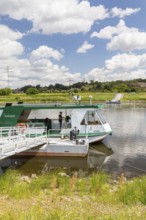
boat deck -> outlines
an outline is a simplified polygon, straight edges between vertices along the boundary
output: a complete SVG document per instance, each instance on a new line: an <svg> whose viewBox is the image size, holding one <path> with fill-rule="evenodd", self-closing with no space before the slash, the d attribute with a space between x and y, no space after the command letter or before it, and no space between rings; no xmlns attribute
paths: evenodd
<svg viewBox="0 0 146 220"><path fill-rule="evenodd" d="M14 155L21 156L75 156L85 156L88 154L89 144L87 139L81 139L71 140L64 136L59 137L61 138L50 138L49 135L47 136L46 132L42 132L42 126L40 130L40 127L33 129L29 128L25 129L23 128L13 127L9 128L3 127L4 128L0 128L0 160Z"/></svg>

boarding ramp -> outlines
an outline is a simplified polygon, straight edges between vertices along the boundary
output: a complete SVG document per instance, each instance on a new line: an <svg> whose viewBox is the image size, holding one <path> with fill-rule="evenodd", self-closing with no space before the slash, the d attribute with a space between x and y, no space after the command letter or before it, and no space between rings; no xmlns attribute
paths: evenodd
<svg viewBox="0 0 146 220"><path fill-rule="evenodd" d="M16 154L30 149L39 146L41 146L47 143L48 139L46 134L45 127L40 129L36 127L35 130L33 127L33 131L31 128L13 127L1 127L0 130L0 160Z"/></svg>
<svg viewBox="0 0 146 220"><path fill-rule="evenodd" d="M123 94L119 93L115 95L114 99L111 100L111 102L116 102L120 101L123 97Z"/></svg>

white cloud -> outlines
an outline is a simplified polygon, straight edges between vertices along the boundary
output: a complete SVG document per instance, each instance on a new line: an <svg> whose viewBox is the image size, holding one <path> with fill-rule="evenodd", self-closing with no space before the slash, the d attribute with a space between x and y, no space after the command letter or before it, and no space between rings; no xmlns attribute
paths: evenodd
<svg viewBox="0 0 146 220"><path fill-rule="evenodd" d="M60 66L51 62L50 60L40 60L32 63L28 60L27 59L21 60L16 59L12 59L3 63L0 61L1 68L0 66L0 76L1 78L0 83L0 87L3 88L8 86L8 79L9 81L9 86L12 88L21 88L22 86L29 85L33 85L35 86L39 84L42 86L48 86L48 85L57 83L64 84L69 84L69 79L71 79L72 83L77 82L82 80L82 77L80 73L71 73L68 69L68 68L64 66ZM9 72L7 71L7 67L9 63Z"/></svg>
<svg viewBox="0 0 146 220"><path fill-rule="evenodd" d="M137 28L129 28L125 25L125 21L121 19L117 25L115 26L108 26L102 29L98 32L93 32L91 35L91 37L95 37L105 39L112 39L113 36L118 35L122 33L130 32L134 33L139 31L138 30Z"/></svg>
<svg viewBox="0 0 146 220"><path fill-rule="evenodd" d="M121 19L117 26L108 26L102 29L98 32L93 32L91 35L91 37L95 37L104 39L108 39L111 41L107 43L107 49L110 50L117 50L128 51L146 49L146 32L141 32L136 28L130 28L126 26L124 21L122 20Z"/></svg>
<svg viewBox="0 0 146 220"><path fill-rule="evenodd" d="M111 41L107 45L107 49L110 50L117 50L128 51L137 50L146 49L146 32L140 32L134 31L136 32L126 32L121 33L117 36L114 36Z"/></svg>
<svg viewBox="0 0 146 220"><path fill-rule="evenodd" d="M111 9L111 16L113 17L117 17L115 16L122 18L124 18L126 16L131 16L131 15L136 13L140 11L140 8L134 8L136 9L130 8L123 9L121 8L115 7Z"/></svg>
<svg viewBox="0 0 146 220"><path fill-rule="evenodd" d="M0 41L2 39L6 39L13 40L14 41L22 38L23 36L23 34L17 31L13 31L13 30L4 25L0 25Z"/></svg>
<svg viewBox="0 0 146 220"><path fill-rule="evenodd" d="M48 46L41 45L35 50L31 51L26 58L23 57L24 47L20 42L24 35L18 31L14 31L4 25L0 25L0 39L1 43L0 48L0 75L1 79L0 83L0 87L8 86L8 77L11 88L19 88L27 84L44 86L57 83L65 84L69 84L69 80L72 80L72 83L82 81L83 77L80 72L72 73L67 66L62 65L60 61L65 55L65 50L60 45L60 51ZM130 15L139 11L139 9L128 9L124 10L116 8L112 9L111 13L101 5L97 6L91 6L90 1L80 0L30 0L32 1L24 0L4 0L0 2L0 15L8 15L9 19L13 18L17 20L26 19L32 23L33 27L31 31L46 34L63 33L67 34L83 32L84 33L88 32L91 28L95 21L102 20L109 17L110 14L112 17L118 16L122 18ZM102 68L94 68L83 76L89 80L106 81L122 79L145 78L146 74L146 54L140 55L128 54L124 53L112 57L112 58L105 61L105 66ZM122 20L115 26L108 26L97 32L92 33L91 37L96 37L108 40L107 47L108 50L118 50L127 51L146 48L146 32L141 32L136 28L131 28L127 27L124 21ZM86 41L77 49L77 53L84 53L95 46ZM66 55L69 55L68 50Z"/></svg>
<svg viewBox="0 0 146 220"><path fill-rule="evenodd" d="M0 49L0 76L1 78L0 83L0 87L3 88L9 86L12 88L19 88L25 85L29 84L34 85L41 84L42 86L56 83L68 83L68 78L72 79L72 82L77 82L82 78L80 73L70 73L67 67L60 65L56 64L56 62L61 60L63 57L62 53L52 48L43 45L34 50L25 58L19 57L24 51L22 44L17 41L23 37L23 36L20 32L14 31L4 25L0 25L0 42L1 40Z"/></svg>
<svg viewBox="0 0 146 220"><path fill-rule="evenodd" d="M52 48L45 46L40 46L39 48L31 52L31 56L29 57L33 60L44 59L52 58L59 61L63 56L59 51L55 50Z"/></svg>
<svg viewBox="0 0 146 220"><path fill-rule="evenodd" d="M4 25L0 25L0 59L7 59L11 57L12 56L14 56L21 55L24 50L24 49L21 43L20 44L17 40L21 39L23 35L19 32L16 32L12 30L6 26Z"/></svg>
<svg viewBox="0 0 146 220"><path fill-rule="evenodd" d="M91 80L103 82L111 81L122 80L130 80L138 78L142 78L145 79L146 77L146 71L145 69L133 70L129 72L130 71L122 71L116 72L115 70L115 72L111 70L108 70L103 68L99 69L101 68L95 68L91 70L86 76L86 80L89 81Z"/></svg>
<svg viewBox="0 0 146 220"><path fill-rule="evenodd" d="M46 85L53 84L57 83L64 84L68 83L68 79L72 79L73 82L76 82L82 78L80 73L70 73L68 68L65 66L60 66L57 64L53 63L50 59L52 58L58 61L63 57L61 53L58 51L48 47L44 46L40 46L39 48L31 52L29 59L29 73L30 71L29 77L29 81L31 81L31 84L35 85L40 83L41 81L41 85ZM23 77L28 77L28 71L25 76Z"/></svg>
<svg viewBox="0 0 146 220"><path fill-rule="evenodd" d="M105 61L105 65L107 69L114 71L119 71L123 70L126 71L130 70L129 71L136 68L140 68L141 60L143 56L144 58L144 55L141 55L137 56L133 54L129 54L123 53L125 54L121 54L114 56L110 59ZM145 67L146 65L146 58L145 60Z"/></svg>
<svg viewBox="0 0 146 220"><path fill-rule="evenodd" d="M104 19L108 17L108 11L102 5L94 6L90 6L89 1L69 0L31 0L32 1L26 0L17 0L13 1L10 0L0 1L0 14L10 16L10 17L18 20L25 19L30 20L33 24L33 32L41 32L45 34L59 33L63 33L68 34L82 32L88 32L91 28L95 21Z"/></svg>
<svg viewBox="0 0 146 220"><path fill-rule="evenodd" d="M95 81L99 81L103 82L106 81L106 75L104 69L105 68L97 68L99 67L95 68L91 70L86 74L85 79L87 81L94 80Z"/></svg>
<svg viewBox="0 0 146 220"><path fill-rule="evenodd" d="M104 82L105 81L127 80L131 80L135 78L146 78L146 54L139 55L129 54L123 53L125 54L121 54L114 56L110 59L105 61L105 67L101 68L95 68L90 71L86 74L86 80L90 81L91 80L100 81Z"/></svg>
<svg viewBox="0 0 146 220"><path fill-rule="evenodd" d="M77 53L86 53L87 51L88 50L93 48L95 46L92 44L90 44L86 41L84 41L84 42L81 47L80 46L77 50Z"/></svg>
<svg viewBox="0 0 146 220"><path fill-rule="evenodd" d="M54 60L58 61L62 58L62 54L58 51L48 47L44 46L40 46L39 48L31 52L29 57L28 58L22 59L19 58L14 56L8 59L0 59L0 78L1 76L0 86L1 88L6 87L8 86L8 82L9 80L9 85L12 88L19 88L26 85L35 85L39 84L42 86L47 86L51 84L59 83L62 84L66 84L68 85L70 78L73 82L77 82L82 80L82 77L80 73L71 73L67 67L62 65L59 65L53 62ZM54 58L52 62L51 58Z"/></svg>

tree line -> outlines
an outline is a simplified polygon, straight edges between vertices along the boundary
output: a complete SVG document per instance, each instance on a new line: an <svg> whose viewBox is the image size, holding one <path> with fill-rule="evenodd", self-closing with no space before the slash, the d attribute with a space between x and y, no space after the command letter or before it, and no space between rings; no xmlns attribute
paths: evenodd
<svg viewBox="0 0 146 220"><path fill-rule="evenodd" d="M47 86L42 87L44 86L36 85L37 86L27 85L25 86L20 88L14 89L13 90L9 88L0 89L0 95L8 95L11 93L24 93L29 95L30 94L34 95L39 93L43 93L62 92L72 92L76 93L81 92L106 92L104 93L111 92L124 92L129 93L146 92L146 79L135 79L133 80L128 80L126 81L120 80L108 82L100 82L91 80L90 82L78 82L68 86L57 83L53 85L51 84Z"/></svg>

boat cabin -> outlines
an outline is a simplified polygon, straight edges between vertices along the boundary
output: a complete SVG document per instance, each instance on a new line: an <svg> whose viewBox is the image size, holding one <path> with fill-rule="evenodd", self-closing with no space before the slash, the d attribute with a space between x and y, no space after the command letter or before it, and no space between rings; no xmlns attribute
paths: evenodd
<svg viewBox="0 0 146 220"><path fill-rule="evenodd" d="M16 104L8 103L5 106L0 108L0 127L8 127L20 125L25 124L28 128L28 126L32 128L39 127L41 128L46 126L46 119L49 123L47 128L48 130L49 134L64 135L70 135L70 133L73 129L80 136L84 136L89 135L93 136L102 134L102 135L111 133L111 129L102 114L101 109L102 105L98 104L99 105L89 105L91 104L86 105L78 104L80 105L73 104L75 105L49 104L25 104L21 103ZM61 111L62 119L60 123L59 119L59 115ZM41 131L44 132L43 128Z"/></svg>

